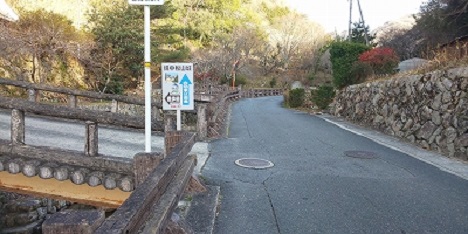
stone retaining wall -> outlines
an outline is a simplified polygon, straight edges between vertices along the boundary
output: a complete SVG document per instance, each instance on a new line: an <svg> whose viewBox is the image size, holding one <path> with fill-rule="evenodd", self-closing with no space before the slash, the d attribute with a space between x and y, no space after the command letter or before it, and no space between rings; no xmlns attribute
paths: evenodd
<svg viewBox="0 0 468 234"><path fill-rule="evenodd" d="M350 86L338 92L335 101L332 105L331 114L342 117L348 120L380 130L391 135L406 139L411 142L418 144L425 149L437 151L448 156L468 160L468 67L436 71L423 75L415 75Z"/></svg>
<svg viewBox="0 0 468 234"><path fill-rule="evenodd" d="M66 201L25 196L12 193L0 192L0 233L40 233L42 222L46 219L48 215L53 214L71 205L71 203Z"/></svg>

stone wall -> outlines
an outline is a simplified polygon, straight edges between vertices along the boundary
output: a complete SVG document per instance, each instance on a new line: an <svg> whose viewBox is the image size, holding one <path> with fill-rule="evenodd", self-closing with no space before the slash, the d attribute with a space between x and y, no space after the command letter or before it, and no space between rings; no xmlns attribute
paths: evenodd
<svg viewBox="0 0 468 234"><path fill-rule="evenodd" d="M396 136L417 144L426 149L437 151L447 156L468 160L468 67L436 71L423 75L414 75L367 83L350 86L338 92L332 107L331 113L336 116L343 117L350 121L380 130L390 135Z"/></svg>
<svg viewBox="0 0 468 234"><path fill-rule="evenodd" d="M41 224L48 216L68 207L71 203L66 201L42 198L38 198L11 193L0 192L0 233L41 233Z"/></svg>

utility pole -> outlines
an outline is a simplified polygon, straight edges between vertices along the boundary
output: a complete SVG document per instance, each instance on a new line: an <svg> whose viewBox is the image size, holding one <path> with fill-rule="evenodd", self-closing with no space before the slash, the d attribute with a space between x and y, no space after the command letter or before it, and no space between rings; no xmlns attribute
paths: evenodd
<svg viewBox="0 0 468 234"><path fill-rule="evenodd" d="M369 41L367 29L364 19L363 13L361 8L360 1L361 0L357 0L359 10L361 19L363 24L364 30L364 35L367 47L370 44Z"/></svg>
<svg viewBox="0 0 468 234"><path fill-rule="evenodd" d="M352 6L353 0L348 0L350 3L349 19L348 37L348 41L351 41L352 27Z"/></svg>

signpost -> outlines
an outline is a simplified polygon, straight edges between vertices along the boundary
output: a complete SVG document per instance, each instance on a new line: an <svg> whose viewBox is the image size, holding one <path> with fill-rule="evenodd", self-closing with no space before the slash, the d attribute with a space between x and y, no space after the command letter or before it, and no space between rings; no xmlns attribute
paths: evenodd
<svg viewBox="0 0 468 234"><path fill-rule="evenodd" d="M162 82L163 104L163 110L177 110L177 130L180 131L181 129L181 110L194 110L194 94L193 69L194 71L193 63L162 63L161 66Z"/></svg>
<svg viewBox="0 0 468 234"><path fill-rule="evenodd" d="M150 50L151 52L150 44L150 5L163 5L165 0L127 0L130 5L144 5L144 42L145 48L144 52L145 82L145 152L151 152L151 89L152 91L151 82L151 57Z"/></svg>

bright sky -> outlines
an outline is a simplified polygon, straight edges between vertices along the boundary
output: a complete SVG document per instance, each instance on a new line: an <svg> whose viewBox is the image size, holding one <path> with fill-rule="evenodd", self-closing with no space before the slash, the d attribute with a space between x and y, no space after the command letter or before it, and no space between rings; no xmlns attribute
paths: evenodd
<svg viewBox="0 0 468 234"><path fill-rule="evenodd" d="M340 34L344 31L348 31L349 13L349 0L284 0L288 5L300 12L308 15L310 19L322 25L327 32L335 32L335 30ZM419 8L424 0L360 0L361 6L366 24L370 26L370 30L373 30L388 21L396 20L406 15L417 13L419 12ZM352 21L355 22L359 21L359 14L357 0L353 0L353 8Z"/></svg>

